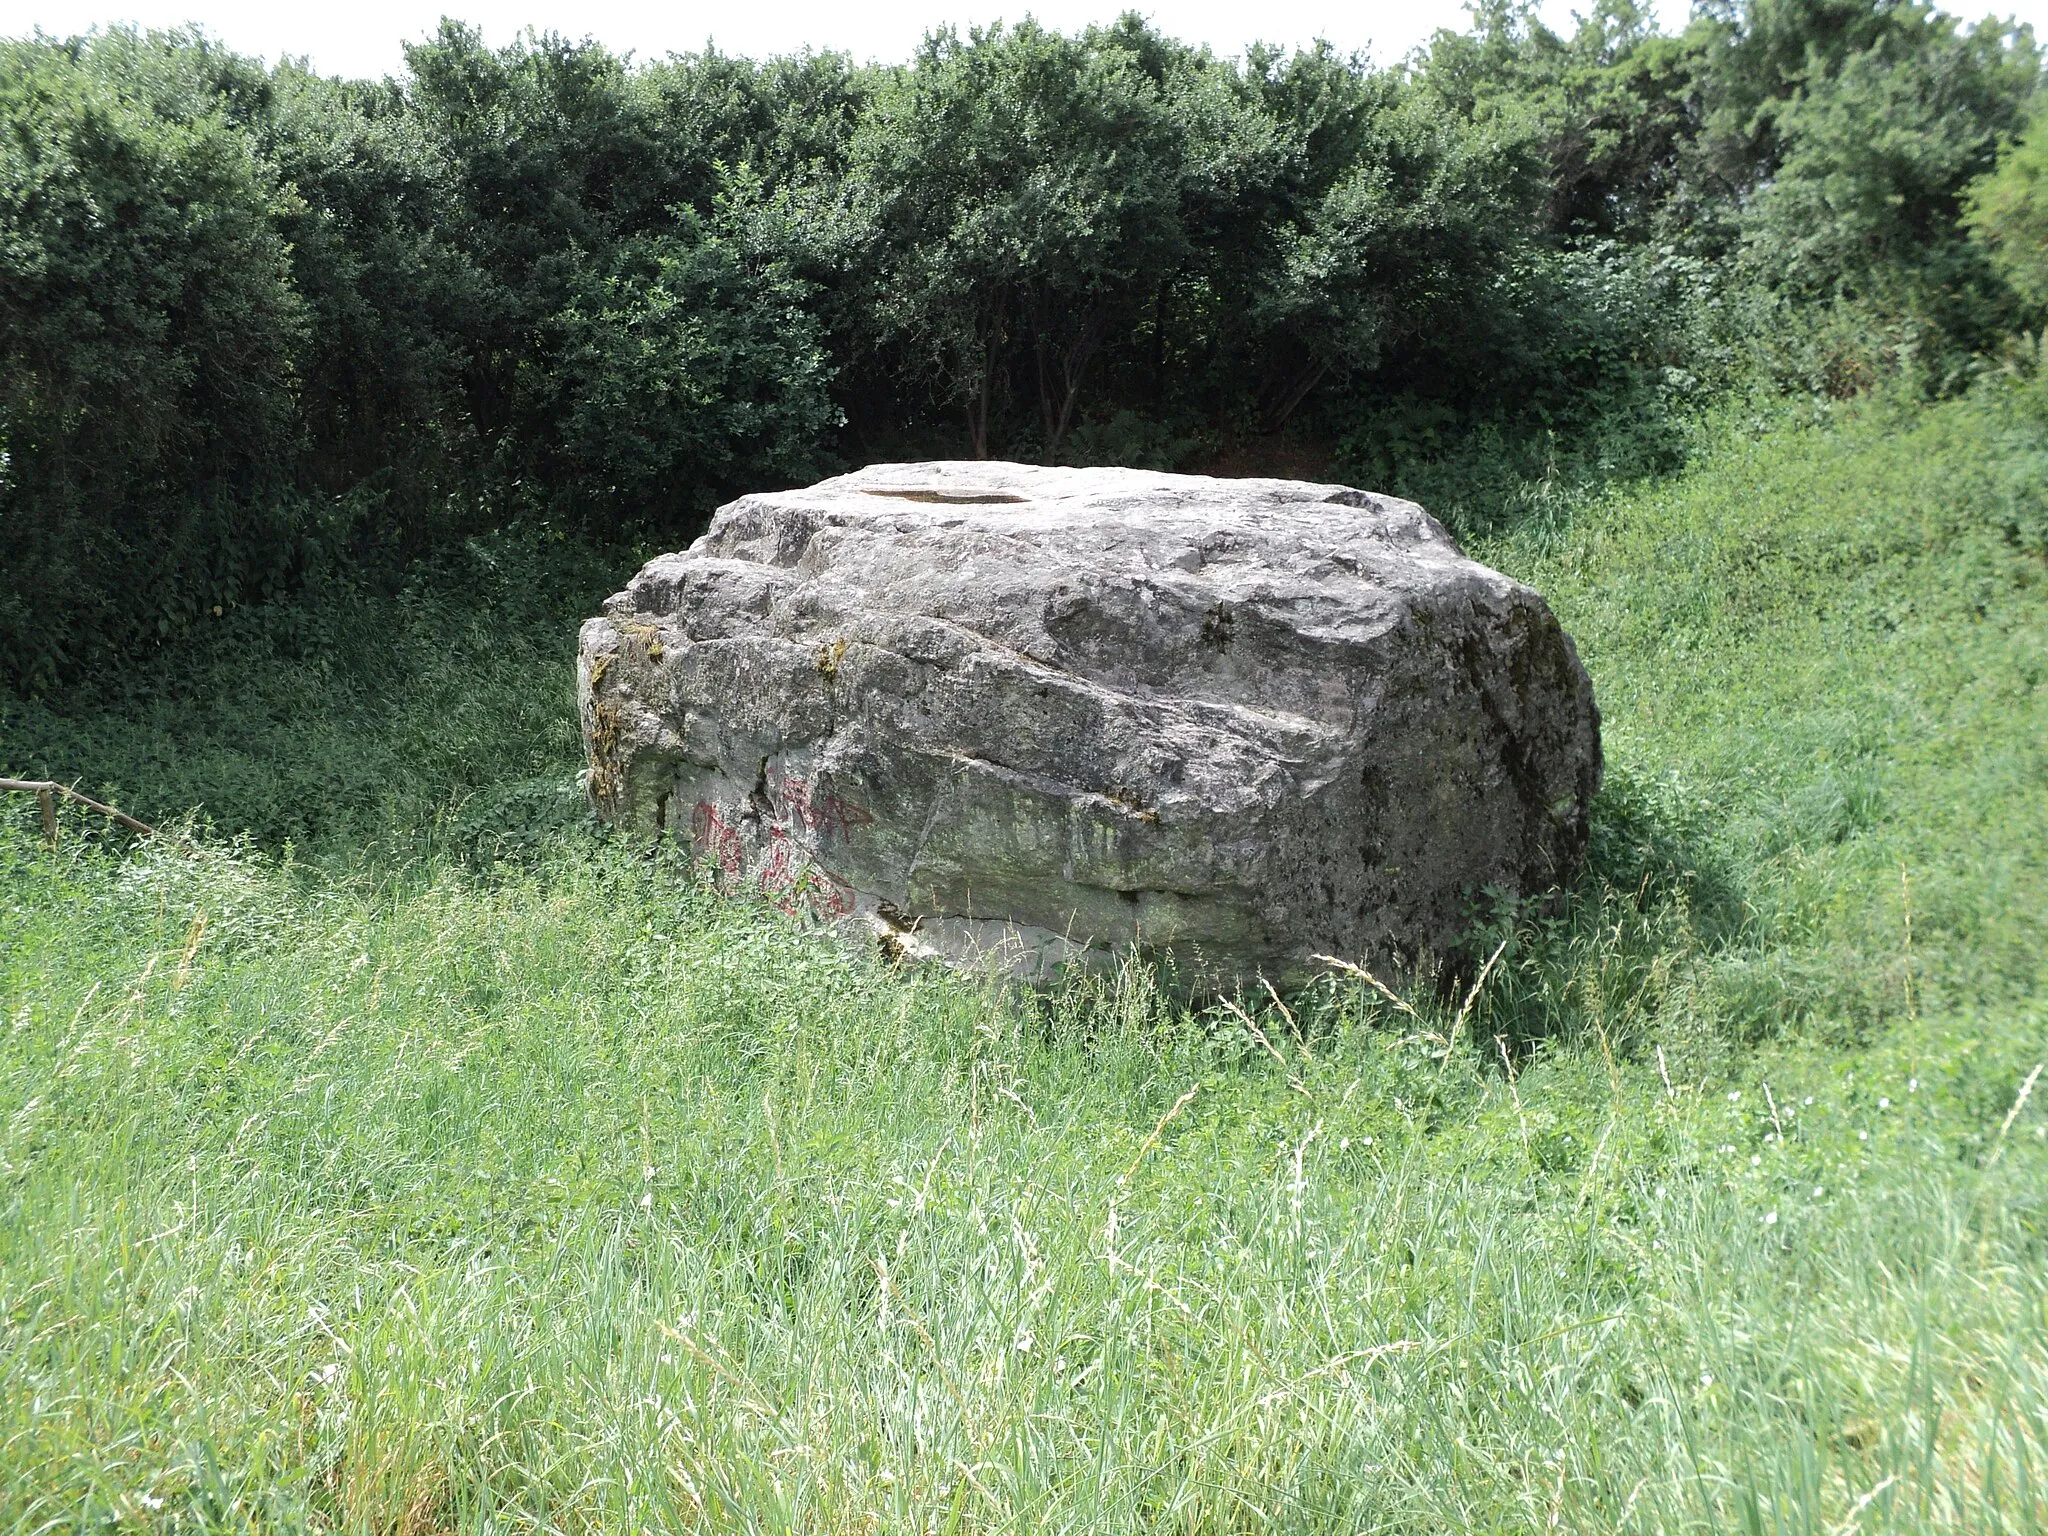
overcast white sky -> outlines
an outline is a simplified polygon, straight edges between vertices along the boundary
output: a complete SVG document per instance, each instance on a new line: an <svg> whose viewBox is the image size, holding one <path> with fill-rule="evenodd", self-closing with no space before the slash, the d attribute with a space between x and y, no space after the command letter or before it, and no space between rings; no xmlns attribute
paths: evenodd
<svg viewBox="0 0 2048 1536"><path fill-rule="evenodd" d="M196 22L232 48L273 60L282 53L308 57L319 71L369 77L401 68L400 43L429 34L444 11L479 25L493 45L508 41L526 26L601 42L644 59L702 47L708 39L727 52L761 56L811 47L847 50L862 60L902 61L927 29L942 22L965 25L1030 14L1065 31L1112 16L1125 7L1116 0L740 0L399 0L101 0L0 0L0 35L25 35L37 29L62 36L120 20L154 27ZM1439 27L1464 25L1461 0L1140 0L1135 5L1167 33L1234 56L1253 40L1295 45L1323 37L1344 50L1365 49L1380 62L1396 59ZM2004 0L1995 9L2043 27L2048 0ZM1542 13L1554 25L1563 25L1587 0L1545 0ZM1667 25L1684 17L1688 0L1661 0ZM1958 5L1965 15L1981 14L1975 5Z"/></svg>

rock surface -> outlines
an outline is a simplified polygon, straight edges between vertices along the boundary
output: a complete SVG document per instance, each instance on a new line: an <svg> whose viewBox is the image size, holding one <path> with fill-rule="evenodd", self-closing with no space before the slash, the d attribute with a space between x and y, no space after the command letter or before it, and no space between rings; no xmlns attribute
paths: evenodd
<svg viewBox="0 0 2048 1536"><path fill-rule="evenodd" d="M982 462L880 465L802 490L747 496L727 505L688 551L656 557L581 630L579 692L593 803L609 819L688 840L730 886L878 937L889 950L1040 975L1134 942L1216 986L1302 976L1320 954L1384 960L1456 945L1480 888L1545 889L1568 877L1582 853L1602 760L1593 690L1570 641L1535 590L1465 558L1437 523L1415 504L1337 486Z"/></svg>

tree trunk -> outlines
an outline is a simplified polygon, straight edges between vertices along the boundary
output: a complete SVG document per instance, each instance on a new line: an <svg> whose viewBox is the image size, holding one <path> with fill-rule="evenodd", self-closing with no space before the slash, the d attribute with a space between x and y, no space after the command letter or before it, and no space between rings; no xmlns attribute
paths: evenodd
<svg viewBox="0 0 2048 1536"><path fill-rule="evenodd" d="M1163 406L1165 390L1165 337L1168 318L1171 282L1160 284L1156 291L1153 309L1153 333L1150 352L1150 402L1156 412Z"/></svg>
<svg viewBox="0 0 2048 1536"><path fill-rule="evenodd" d="M979 460L988 459L988 420L990 397L990 366L985 362L981 370L977 390L966 401L966 413L972 456Z"/></svg>
<svg viewBox="0 0 2048 1536"><path fill-rule="evenodd" d="M1327 361L1317 361L1310 364L1300 372L1263 416L1259 429L1262 434L1270 435L1281 429L1315 387L1329 372L1332 365Z"/></svg>
<svg viewBox="0 0 2048 1536"><path fill-rule="evenodd" d="M971 449L975 458L986 460L989 456L989 427L994 378L999 365L1006 328L1007 295L999 288L989 299L986 329L980 338L978 378L965 403Z"/></svg>
<svg viewBox="0 0 2048 1536"><path fill-rule="evenodd" d="M1083 377L1106 332L1109 318L1108 306L1100 301L1092 304L1075 337L1065 347L1056 347L1050 338L1047 307L1040 305L1035 342L1041 417L1046 444L1045 455L1048 463L1054 460L1072 422Z"/></svg>

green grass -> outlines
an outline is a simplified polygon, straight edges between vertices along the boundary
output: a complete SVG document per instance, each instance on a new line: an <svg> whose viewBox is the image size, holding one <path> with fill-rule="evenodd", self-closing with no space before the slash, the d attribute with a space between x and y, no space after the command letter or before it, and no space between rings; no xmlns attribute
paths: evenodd
<svg viewBox="0 0 2048 1536"><path fill-rule="evenodd" d="M1610 769L1591 870L1562 912L1496 911L1482 925L1503 958L1467 1011L1418 987L1409 1014L1348 981L1278 1004L1187 1014L1135 971L1040 998L1001 997L947 975L895 973L700 889L681 867L561 826L508 840L484 816L436 847L301 862L246 848L43 851L23 806L0 835L0 1509L18 1530L1366 1531L2043 1531L2048 1515L2048 1080L2012 1112L2047 1051L2048 582L2032 532L2034 406L2017 392L1921 410L1868 405L1825 429L1726 430L1688 474L1498 538L1479 552L1542 585L1579 639L1607 714ZM567 774L557 701L462 727L529 777ZM428 674L474 672L483 699L532 687L550 616L515 643L444 646Z"/></svg>
<svg viewBox="0 0 2048 1536"><path fill-rule="evenodd" d="M580 749L571 698L576 627L637 564L625 551L601 552L530 534L479 542L400 585L328 583L291 600L228 613L177 646L136 655L40 700L0 698L0 771L73 783L152 822L190 816L274 850L290 842L301 855L351 863L370 845L380 856L432 852L437 833L475 839L488 823L498 848L529 846L581 801L573 783Z"/></svg>

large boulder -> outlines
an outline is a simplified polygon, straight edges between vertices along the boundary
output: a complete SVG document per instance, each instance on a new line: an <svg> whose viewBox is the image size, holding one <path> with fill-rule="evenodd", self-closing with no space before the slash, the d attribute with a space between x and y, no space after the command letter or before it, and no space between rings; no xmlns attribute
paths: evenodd
<svg viewBox="0 0 2048 1536"><path fill-rule="evenodd" d="M878 938L887 949L1037 975L1135 943L1211 986L1300 977L1320 954L1394 961L1458 945L1482 888L1537 892L1567 879L1582 854L1602 760L1590 679L1539 593L1466 557L1416 504L1333 485L979 462L880 465L804 488L732 501L687 551L655 558L581 630L579 693L593 803L613 821L686 841L729 886Z"/></svg>

